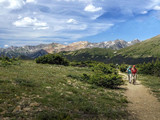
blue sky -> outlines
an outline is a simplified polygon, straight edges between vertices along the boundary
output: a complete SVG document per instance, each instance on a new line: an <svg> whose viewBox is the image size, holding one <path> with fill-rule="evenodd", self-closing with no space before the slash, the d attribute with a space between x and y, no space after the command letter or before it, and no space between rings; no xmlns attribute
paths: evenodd
<svg viewBox="0 0 160 120"><path fill-rule="evenodd" d="M77 41L82 41L97 42L108 41L118 39L122 39L128 41L130 41L137 38L141 40L144 40L160 34L160 0L0 0L0 47L19 46L29 45L46 44L54 42L66 44L71 43Z"/></svg>

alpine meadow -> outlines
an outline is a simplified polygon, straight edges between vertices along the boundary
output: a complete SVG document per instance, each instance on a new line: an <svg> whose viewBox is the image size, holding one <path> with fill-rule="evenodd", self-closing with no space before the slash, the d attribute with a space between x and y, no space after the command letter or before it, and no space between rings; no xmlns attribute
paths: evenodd
<svg viewBox="0 0 160 120"><path fill-rule="evenodd" d="M160 21L159 17L160 9L160 0L128 0L130 1L122 0L44 0L0 0L0 91L0 120L160 120L160 27Z"/></svg>

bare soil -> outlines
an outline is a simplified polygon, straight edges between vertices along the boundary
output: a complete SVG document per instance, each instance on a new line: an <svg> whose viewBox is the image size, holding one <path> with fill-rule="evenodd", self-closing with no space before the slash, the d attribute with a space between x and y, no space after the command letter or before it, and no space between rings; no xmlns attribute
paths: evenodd
<svg viewBox="0 0 160 120"><path fill-rule="evenodd" d="M120 73L123 77L124 80L126 80L127 84L126 86L123 86L123 88L127 89L125 93L129 101L130 102L128 106L128 110L131 114L132 116L131 120L160 120L160 103L157 99L152 93L149 89L150 88L147 88L140 83L140 81L136 80L136 84L134 85L129 83L127 79L127 75L122 73Z"/></svg>

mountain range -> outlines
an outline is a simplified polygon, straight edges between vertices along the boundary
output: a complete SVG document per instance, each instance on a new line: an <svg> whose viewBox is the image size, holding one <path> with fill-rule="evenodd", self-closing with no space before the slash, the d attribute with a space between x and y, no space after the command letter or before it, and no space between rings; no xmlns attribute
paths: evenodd
<svg viewBox="0 0 160 120"><path fill-rule="evenodd" d="M33 59L46 54L51 53L58 53L62 51L73 51L88 48L110 48L114 50L119 50L119 49L127 47L133 45L137 43L140 43L141 41L137 39L130 42L127 42L123 40L118 39L114 41L109 41L97 43L92 43L85 41L81 41L72 43L68 45L61 44L57 43L46 44L42 44L35 46L30 46L16 47L12 46L7 48L0 48L0 55L4 55L10 57L16 57L21 56L23 58Z"/></svg>

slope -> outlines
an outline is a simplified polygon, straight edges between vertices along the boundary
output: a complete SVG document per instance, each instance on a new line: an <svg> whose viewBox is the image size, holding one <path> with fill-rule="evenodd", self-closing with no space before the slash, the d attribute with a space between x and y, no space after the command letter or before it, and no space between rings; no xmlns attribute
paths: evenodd
<svg viewBox="0 0 160 120"><path fill-rule="evenodd" d="M87 60L100 61L102 62L107 61L105 60L111 58L115 55L114 54L115 51L111 49L101 48L85 48L87 49L82 49L74 51L65 52L61 52L58 54L60 54L68 59L72 61L89 61Z"/></svg>
<svg viewBox="0 0 160 120"><path fill-rule="evenodd" d="M133 58L142 57L160 57L160 35L156 36L152 38L146 40L140 43L138 43L129 47L119 50L118 53L124 56L129 57L135 57Z"/></svg>
<svg viewBox="0 0 160 120"><path fill-rule="evenodd" d="M105 119L111 120L122 119L127 119L128 114L125 109L127 104L127 100L122 94L123 91L119 90L113 90L100 87L96 87L95 85L85 83L73 78L67 77L70 75L76 75L80 76L84 73L89 74L93 74L91 69L86 68L82 68L67 66L69 67L54 65L47 65L37 64L33 61L22 61L21 65L17 65L2 67L0 67L1 71L0 72L0 120L8 120L12 119L17 120L62 120L67 120L80 119L78 120L86 119L90 120Z"/></svg>

